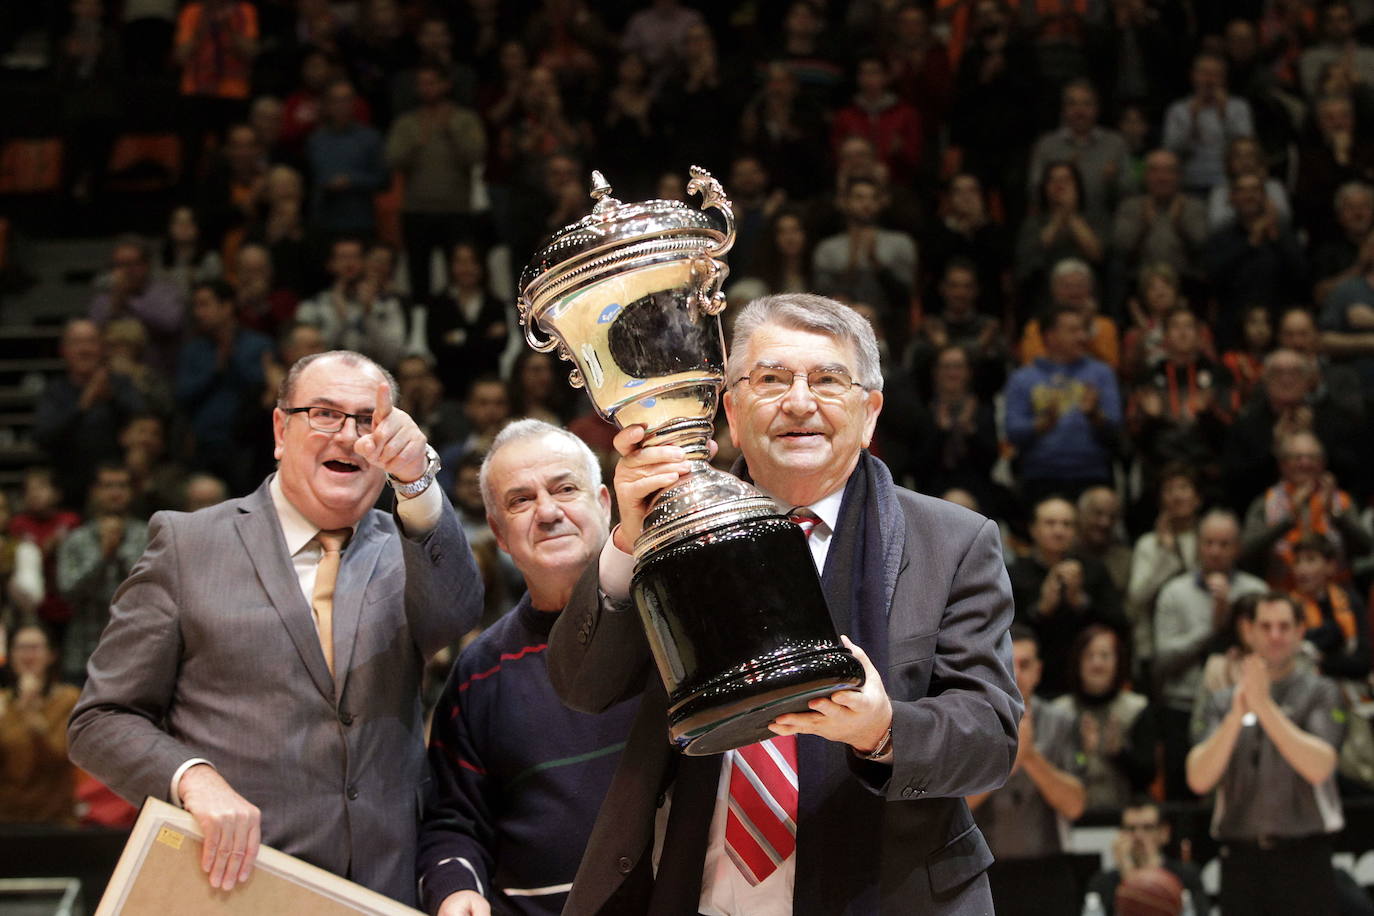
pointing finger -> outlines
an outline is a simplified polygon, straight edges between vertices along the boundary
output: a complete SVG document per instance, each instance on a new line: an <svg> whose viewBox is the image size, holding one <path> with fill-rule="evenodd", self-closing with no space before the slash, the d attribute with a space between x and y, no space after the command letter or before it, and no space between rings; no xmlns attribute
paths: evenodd
<svg viewBox="0 0 1374 916"><path fill-rule="evenodd" d="M373 414L373 428L375 429L388 417L392 410L391 387L387 382L383 381L378 383L376 395L376 403Z"/></svg>

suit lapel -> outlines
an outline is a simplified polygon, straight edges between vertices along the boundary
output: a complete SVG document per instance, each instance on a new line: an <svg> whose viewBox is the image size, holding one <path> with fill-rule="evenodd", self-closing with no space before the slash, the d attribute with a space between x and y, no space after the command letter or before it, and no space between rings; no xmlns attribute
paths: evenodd
<svg viewBox="0 0 1374 916"><path fill-rule="evenodd" d="M263 588L280 617L287 632L297 649L313 682L322 695L332 700L334 688L320 645L312 614L294 570L271 498L267 482L241 502L236 520L236 528Z"/></svg>
<svg viewBox="0 0 1374 916"><path fill-rule="evenodd" d="M335 673L334 681L337 698L342 698L348 673L350 668L364 603L366 590L382 552L386 539L377 522L374 513L368 512L359 522L353 538L343 553L334 597L333 618Z"/></svg>

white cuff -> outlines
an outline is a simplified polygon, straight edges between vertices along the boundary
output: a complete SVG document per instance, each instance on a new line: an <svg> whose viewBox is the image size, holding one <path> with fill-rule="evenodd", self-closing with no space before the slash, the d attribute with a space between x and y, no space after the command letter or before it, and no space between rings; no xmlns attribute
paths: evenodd
<svg viewBox="0 0 1374 916"><path fill-rule="evenodd" d="M170 784L170 796L172 803L182 808L182 802L179 795L179 783L184 773L194 765L203 764L215 768L211 762L202 758L192 758L180 765L171 777Z"/></svg>
<svg viewBox="0 0 1374 916"><path fill-rule="evenodd" d="M416 538L423 538L432 532L437 528L443 508L443 499L436 479L424 491L412 498L407 499L398 495L396 502L396 511L404 525L406 536Z"/></svg>
<svg viewBox="0 0 1374 916"><path fill-rule="evenodd" d="M619 529L618 525L612 531L601 551L599 563L599 576L601 591L612 600L622 601L628 598L636 559L615 546L615 532Z"/></svg>

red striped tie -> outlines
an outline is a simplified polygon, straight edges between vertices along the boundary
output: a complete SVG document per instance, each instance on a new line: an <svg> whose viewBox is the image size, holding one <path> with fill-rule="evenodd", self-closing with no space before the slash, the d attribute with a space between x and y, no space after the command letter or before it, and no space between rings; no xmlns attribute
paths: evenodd
<svg viewBox="0 0 1374 916"><path fill-rule="evenodd" d="M795 736L779 736L730 752L729 807L725 830L726 851L751 886L759 884L795 851L798 802L797 751Z"/></svg>
<svg viewBox="0 0 1374 916"><path fill-rule="evenodd" d="M728 811L725 836L727 853L750 885L758 885L795 851L798 803L797 753L796 736L776 737L732 751ZM799 526L808 539L820 519L806 507L798 507L789 511L788 518Z"/></svg>
<svg viewBox="0 0 1374 916"><path fill-rule="evenodd" d="M805 507L797 507L789 510L788 519L798 525L809 540L814 529L820 520L812 511Z"/></svg>

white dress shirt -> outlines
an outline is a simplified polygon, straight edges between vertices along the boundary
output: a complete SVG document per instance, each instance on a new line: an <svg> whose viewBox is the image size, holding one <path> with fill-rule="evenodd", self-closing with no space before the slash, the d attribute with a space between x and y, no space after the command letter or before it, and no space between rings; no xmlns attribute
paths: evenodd
<svg viewBox="0 0 1374 916"><path fill-rule="evenodd" d="M708 916L791 916L796 862L795 851L758 885L750 885L726 852L725 839L732 757L727 753L723 758L704 863L699 912ZM612 537L607 539L599 560L601 590L615 601L628 599L634 567L634 557L618 549ZM807 507L819 518L807 541L817 569L822 571L837 523L843 496L843 487ZM671 803L671 789L656 818L654 863L656 867ZM786 513L794 507L779 503L780 511Z"/></svg>

